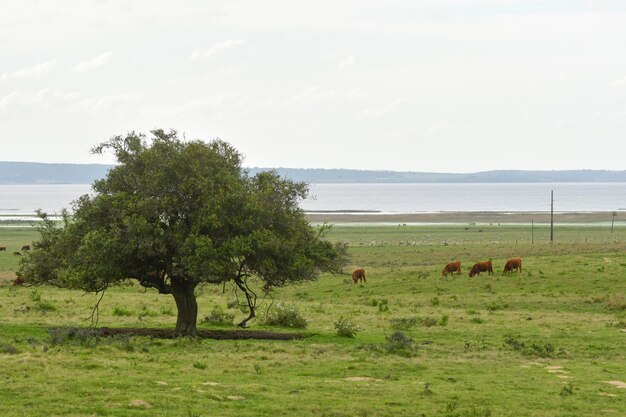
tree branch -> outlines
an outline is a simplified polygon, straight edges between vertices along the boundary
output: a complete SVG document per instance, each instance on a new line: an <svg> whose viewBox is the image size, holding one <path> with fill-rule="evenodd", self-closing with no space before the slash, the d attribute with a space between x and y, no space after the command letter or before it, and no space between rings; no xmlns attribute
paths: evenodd
<svg viewBox="0 0 626 417"><path fill-rule="evenodd" d="M91 315L87 318L84 320L91 320L91 326L96 327L98 323L99 319L99 305L101 302L105 294L106 290L109 286L105 286L101 291L101 295L98 301L94 307L93 307ZM95 321L94 318L94 314L95 316Z"/></svg>
<svg viewBox="0 0 626 417"><path fill-rule="evenodd" d="M141 278L138 278L139 284L147 288L155 288L161 294L172 294L172 290L170 285L166 282L167 274L165 271L161 270L162 271L154 271Z"/></svg>

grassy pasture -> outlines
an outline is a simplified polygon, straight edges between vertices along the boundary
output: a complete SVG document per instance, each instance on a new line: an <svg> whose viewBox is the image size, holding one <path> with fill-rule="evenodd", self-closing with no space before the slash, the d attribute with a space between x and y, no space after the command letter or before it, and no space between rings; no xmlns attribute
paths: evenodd
<svg viewBox="0 0 626 417"><path fill-rule="evenodd" d="M0 416L9 416L443 416L623 416L626 409L626 379L626 228L619 226L611 234L609 228L590 225L556 227L556 243L548 244L549 230L544 226L535 226L534 244L530 244L530 226L473 226L443 225L439 226L336 226L329 237L350 244L351 267L362 266L367 270L367 284L354 285L349 276L322 276L317 282L278 290L272 295L274 303L293 304L308 321L308 339L292 341L157 340L145 337L96 338L83 333L72 335L51 328L62 325L85 327L99 296L52 288L13 287L8 285L19 260L11 253L35 237L31 229L0 229L0 246L9 246L8 253L0 253ZM129 285L108 291L99 308L99 327L173 327L176 319L173 299ZM235 306L231 287L204 287L199 293L200 319L217 307L239 319L245 315ZM470 278L466 274L473 261L492 258L496 275ZM504 276L500 273L506 258L522 255L524 273ZM360 329L353 339L336 335L335 322L342 317ZM441 278L441 269L447 261L461 259L465 273ZM293 329L266 326L259 320L252 325L257 329L289 331ZM260 313L271 301L265 298ZM203 324L207 328L233 328Z"/></svg>

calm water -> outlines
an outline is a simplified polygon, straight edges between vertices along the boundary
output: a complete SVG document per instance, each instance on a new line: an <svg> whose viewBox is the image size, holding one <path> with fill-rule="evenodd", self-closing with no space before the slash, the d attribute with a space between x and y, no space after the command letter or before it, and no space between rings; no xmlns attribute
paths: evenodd
<svg viewBox="0 0 626 417"><path fill-rule="evenodd" d="M396 213L454 211L546 211L550 209L550 191L554 189L555 211L612 211L626 208L626 183L523 183L519 184L310 184L310 197L301 203L302 208L308 211L344 211L348 210ZM81 195L90 192L90 185L0 185L0 215L10 215L29 214L40 208L49 213L59 212L63 208L70 208L71 202Z"/></svg>
<svg viewBox="0 0 626 417"><path fill-rule="evenodd" d="M464 211L545 211L550 209L550 191L554 190L554 211L611 211L626 208L626 183L542 183L486 184L479 184L311 184L309 198L301 204L304 209L310 211L343 210L370 210L384 212L409 213L414 212Z"/></svg>

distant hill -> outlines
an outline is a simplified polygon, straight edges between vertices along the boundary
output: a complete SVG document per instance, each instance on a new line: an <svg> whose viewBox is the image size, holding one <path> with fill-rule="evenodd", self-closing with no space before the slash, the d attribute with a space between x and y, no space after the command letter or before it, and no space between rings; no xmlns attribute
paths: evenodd
<svg viewBox="0 0 626 417"><path fill-rule="evenodd" d="M24 162L0 162L0 184L89 184L96 180L104 177L112 165L92 164L74 164L56 163L52 164Z"/></svg>
<svg viewBox="0 0 626 417"><path fill-rule="evenodd" d="M387 171L340 169L317 169L275 168L279 175L298 181L313 183L508 183L531 182L626 182L626 171L586 170L537 171L507 170L500 170L461 174L400 171ZM113 165L91 164L52 164L25 162L0 162L0 184L91 184L95 179L103 178ZM251 175L272 169L271 168L248 168Z"/></svg>
<svg viewBox="0 0 626 417"><path fill-rule="evenodd" d="M277 168L276 171L282 176L293 180L314 183L509 183L532 182L626 182L626 171L588 170L534 171L510 170L498 170L464 174L444 173L385 171L373 171L342 169L307 169ZM251 168L249 173L254 174L260 171L268 170L268 168Z"/></svg>

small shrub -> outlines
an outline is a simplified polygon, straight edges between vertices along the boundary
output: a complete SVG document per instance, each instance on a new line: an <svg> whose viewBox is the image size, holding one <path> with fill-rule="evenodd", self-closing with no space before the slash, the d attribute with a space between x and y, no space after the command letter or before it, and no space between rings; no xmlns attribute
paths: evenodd
<svg viewBox="0 0 626 417"><path fill-rule="evenodd" d="M1 344L0 345L0 353L5 354L17 354L19 353L18 349L14 346L8 343L3 343Z"/></svg>
<svg viewBox="0 0 626 417"><path fill-rule="evenodd" d="M449 320L449 316L447 315L443 315L439 321L439 323L437 323L441 326L447 326Z"/></svg>
<svg viewBox="0 0 626 417"><path fill-rule="evenodd" d="M276 303L267 313L264 320L264 323L271 326L281 326L295 328L306 328L308 323L298 310L295 305L286 306L281 303Z"/></svg>
<svg viewBox="0 0 626 417"><path fill-rule="evenodd" d="M508 304L504 303L496 302L494 301L487 305L486 308L490 313L492 313L498 310L504 309L504 308L508 307Z"/></svg>
<svg viewBox="0 0 626 417"><path fill-rule="evenodd" d="M433 395L433 391L430 388L431 383L427 382L424 384L424 387L421 393L422 396L431 396Z"/></svg>
<svg viewBox="0 0 626 417"><path fill-rule="evenodd" d="M380 299L378 303L378 309L379 313L384 313L389 312L388 300L386 299Z"/></svg>
<svg viewBox="0 0 626 417"><path fill-rule="evenodd" d="M193 365L193 367L197 369L204 370L208 368L208 364L205 362L194 362Z"/></svg>
<svg viewBox="0 0 626 417"><path fill-rule="evenodd" d="M43 313L55 311L57 310L56 306L52 303L49 301L41 300L37 302L36 302L33 308L35 310Z"/></svg>
<svg viewBox="0 0 626 417"><path fill-rule="evenodd" d="M116 316L121 317L128 316L132 316L134 313L130 310L123 307L115 307L113 310L113 315Z"/></svg>
<svg viewBox="0 0 626 417"><path fill-rule="evenodd" d="M416 317L411 317L409 318L402 318L390 319L390 323L392 328L398 330L409 330L417 325L417 321L418 321Z"/></svg>
<svg viewBox="0 0 626 417"><path fill-rule="evenodd" d="M353 338L357 334L359 330L358 326L351 323L347 320L342 317L334 322L334 327L336 330L338 336Z"/></svg>
<svg viewBox="0 0 626 417"><path fill-rule="evenodd" d="M142 305L139 310L138 315L138 320L140 321L145 317L156 317L159 315L156 311L149 309L146 305Z"/></svg>
<svg viewBox="0 0 626 417"><path fill-rule="evenodd" d="M202 323L216 325L231 325L234 318L234 314L226 312L219 306L214 306L209 315L206 315L201 321Z"/></svg>
<svg viewBox="0 0 626 417"><path fill-rule="evenodd" d="M384 347L385 351L388 353L395 354L403 356L410 356L418 349L413 339L407 336L401 331L396 331L387 337L387 342Z"/></svg>
<svg viewBox="0 0 626 417"><path fill-rule="evenodd" d="M83 345L94 345L97 341L97 335L95 329L72 327L57 327L48 329L49 337L49 341L51 345L59 345L69 343L75 343Z"/></svg>
<svg viewBox="0 0 626 417"><path fill-rule="evenodd" d="M440 303L440 301L438 297L437 296L430 298L430 302L432 306L438 306Z"/></svg>
<svg viewBox="0 0 626 417"><path fill-rule="evenodd" d="M557 355L562 355L566 353L562 348L557 351L552 344L543 342L525 342L514 336L506 336L504 344L509 350L517 351L527 356L548 357L554 357Z"/></svg>
<svg viewBox="0 0 626 417"><path fill-rule="evenodd" d="M174 316L174 314L171 306L161 306L160 311L161 315L170 316Z"/></svg>
<svg viewBox="0 0 626 417"><path fill-rule="evenodd" d="M30 292L29 296L32 302L38 302L41 300L41 296L38 290L35 289Z"/></svg>
<svg viewBox="0 0 626 417"><path fill-rule="evenodd" d="M425 327L432 327L436 325L437 325L438 320L434 318L429 316L425 316L420 319L420 324Z"/></svg>
<svg viewBox="0 0 626 417"><path fill-rule="evenodd" d="M486 321L479 317L473 317L470 321L471 323L478 324L482 324Z"/></svg>
<svg viewBox="0 0 626 417"><path fill-rule="evenodd" d="M572 384L568 384L563 387L560 393L560 396L569 396L573 395L574 392L573 391L574 389Z"/></svg>
<svg viewBox="0 0 626 417"><path fill-rule="evenodd" d="M608 299L606 303L607 308L611 310L626 310L626 297L622 294L612 294Z"/></svg>

